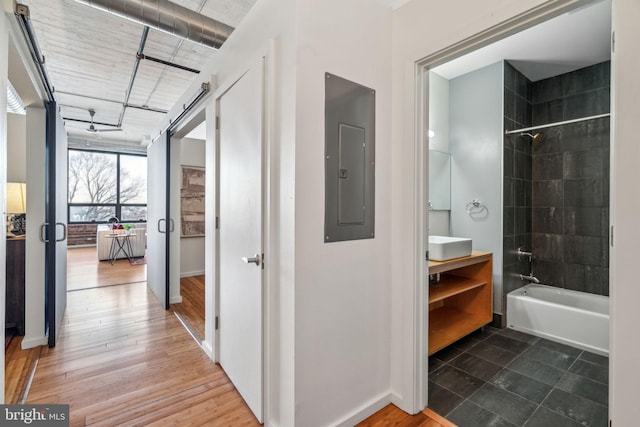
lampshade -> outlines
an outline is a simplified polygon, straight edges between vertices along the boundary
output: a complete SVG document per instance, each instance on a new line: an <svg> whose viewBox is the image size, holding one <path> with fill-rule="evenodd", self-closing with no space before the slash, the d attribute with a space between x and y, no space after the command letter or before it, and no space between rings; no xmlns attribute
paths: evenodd
<svg viewBox="0 0 640 427"><path fill-rule="evenodd" d="M7 112L25 115L26 113L25 107L24 103L13 86L12 86L11 82L7 82Z"/></svg>
<svg viewBox="0 0 640 427"><path fill-rule="evenodd" d="M26 213L26 183L7 183L7 213L13 213L17 214Z"/></svg>

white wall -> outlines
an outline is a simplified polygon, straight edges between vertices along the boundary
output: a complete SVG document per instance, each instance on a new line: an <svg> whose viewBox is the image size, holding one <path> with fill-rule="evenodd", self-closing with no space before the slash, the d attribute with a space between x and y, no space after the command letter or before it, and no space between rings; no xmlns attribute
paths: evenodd
<svg viewBox="0 0 640 427"><path fill-rule="evenodd" d="M423 357L414 346L414 342L424 335L424 326L416 316L423 301L416 298L421 290L415 288L419 276L424 287L426 270L423 260L426 247L416 238L422 219L417 214L416 200L418 200L416 183L422 181L423 176L416 160L417 149L414 137L416 127L415 66L416 62L545 2L541 0L523 0L515 2L506 2L502 0L488 0L481 2L458 0L443 2L428 2L420 0L414 0L393 11L392 80L392 126L391 227L391 275L394 279L391 298L391 346L392 352L391 367L392 389L399 398L395 403L409 412L420 411L426 399L426 386L416 374L423 364Z"/></svg>
<svg viewBox="0 0 640 427"><path fill-rule="evenodd" d="M502 222L503 202L502 193L503 173L502 169L503 147L503 63L499 62L456 78L450 81L450 109L452 169L452 189L451 230L453 236L472 238L474 250L493 252L493 311L502 314L502 261L503 231ZM487 209L478 215L469 215L466 210L468 202L478 198Z"/></svg>
<svg viewBox="0 0 640 427"><path fill-rule="evenodd" d="M46 113L44 108L27 107L27 121L29 125L26 131L26 140L28 156L27 183L27 218L25 280L25 336L22 343L24 349L46 344L45 323L45 288L44 284L45 272L45 246L39 239L40 225L45 222L45 161Z"/></svg>
<svg viewBox="0 0 640 427"><path fill-rule="evenodd" d="M7 113L7 159L10 159L7 163L7 182L26 182L26 156L27 152L26 145L26 115Z"/></svg>
<svg viewBox="0 0 640 427"><path fill-rule="evenodd" d="M390 347L389 314L389 297L391 293L391 279L388 261L390 256L389 202L390 198L390 148L392 144L389 131L391 10L374 1L307 0L299 2L298 22L297 99L296 105L295 278L296 290L295 309L296 425L313 427L331 425L341 421L352 426L358 408L369 409L389 400L389 351ZM376 183L375 238L324 244L324 108L325 72L330 72L376 90Z"/></svg>
<svg viewBox="0 0 640 427"><path fill-rule="evenodd" d="M180 277L184 277L204 274L205 268L205 237L181 237L180 242ZM185 138L180 141L180 165L185 166L194 166L205 167L205 141L196 139ZM179 229L179 221L175 223Z"/></svg>

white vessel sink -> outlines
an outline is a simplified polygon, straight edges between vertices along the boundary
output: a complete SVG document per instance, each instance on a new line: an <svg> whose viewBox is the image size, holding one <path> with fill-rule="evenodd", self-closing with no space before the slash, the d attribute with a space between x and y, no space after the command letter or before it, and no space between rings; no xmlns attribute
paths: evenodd
<svg viewBox="0 0 640 427"><path fill-rule="evenodd" d="M444 261L471 255L472 249L472 240L468 238L462 238L442 236L429 236L429 259L436 261Z"/></svg>

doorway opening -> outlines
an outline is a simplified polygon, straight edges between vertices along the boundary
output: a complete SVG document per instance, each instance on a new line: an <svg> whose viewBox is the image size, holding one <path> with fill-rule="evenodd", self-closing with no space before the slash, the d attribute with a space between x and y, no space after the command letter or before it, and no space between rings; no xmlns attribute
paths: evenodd
<svg viewBox="0 0 640 427"><path fill-rule="evenodd" d="M558 424L605 425L608 419L608 349L563 337L554 331L519 325L513 320L519 308L508 303L507 294L530 283L549 287L559 294L577 290L599 300L609 295L609 150L611 1L600 1L574 9L463 55L451 53L425 59L419 66L423 76L421 96L424 100L421 128L429 147L429 193L418 217L427 219L431 235L472 238L473 249L493 253L492 295L493 306L484 328L475 324L450 339L446 346L431 350L431 337L439 309L460 309L460 295L479 295L477 284L445 300L432 301L424 308L424 323L430 326L428 385L428 406L458 425L477 425L478 418L520 425L542 421ZM443 168L432 167L432 157L447 157L447 179L442 179ZM446 274L431 281L439 288L448 286ZM429 297L439 295L424 279ZM569 322L561 313L557 323ZM450 181L448 189L437 186Z"/></svg>
<svg viewBox="0 0 640 427"><path fill-rule="evenodd" d="M147 215L147 162L144 147L128 147L96 141L70 139L68 154L68 215L69 219L67 264L68 276L68 291L146 281Z"/></svg>
<svg viewBox="0 0 640 427"><path fill-rule="evenodd" d="M205 340L205 243L206 239L205 226L206 150L207 123L202 112L185 127L193 128L182 137L174 137L171 143L179 146L179 159L172 171L176 181L175 193L180 209L180 217L176 220L180 233L178 244L171 247L172 257L179 260L178 276L180 301L171 303L171 308L200 344ZM185 133L183 129L179 134Z"/></svg>

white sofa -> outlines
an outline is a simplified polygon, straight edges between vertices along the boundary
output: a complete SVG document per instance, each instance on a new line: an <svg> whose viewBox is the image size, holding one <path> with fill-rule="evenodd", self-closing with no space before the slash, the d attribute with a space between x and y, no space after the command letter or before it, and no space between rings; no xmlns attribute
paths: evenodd
<svg viewBox="0 0 640 427"><path fill-rule="evenodd" d="M107 234L118 233L126 233L125 229L112 230L110 225L99 225L97 229L97 236L96 240L98 261L109 260L110 249L113 239L108 237ZM131 257L141 257L145 255L146 245L146 224L135 224L134 228L130 230L130 233L136 235L129 237L133 253ZM126 256L121 250L117 255L116 259L126 258Z"/></svg>

